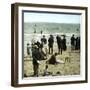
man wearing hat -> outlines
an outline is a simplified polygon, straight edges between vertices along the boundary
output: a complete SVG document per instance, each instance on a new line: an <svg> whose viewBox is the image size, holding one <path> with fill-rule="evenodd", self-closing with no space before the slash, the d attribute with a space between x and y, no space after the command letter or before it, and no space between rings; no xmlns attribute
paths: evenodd
<svg viewBox="0 0 90 90"><path fill-rule="evenodd" d="M39 49L37 45L33 45L32 48L32 54L33 62L33 66L34 76L38 76L39 63L40 56L39 53Z"/></svg>

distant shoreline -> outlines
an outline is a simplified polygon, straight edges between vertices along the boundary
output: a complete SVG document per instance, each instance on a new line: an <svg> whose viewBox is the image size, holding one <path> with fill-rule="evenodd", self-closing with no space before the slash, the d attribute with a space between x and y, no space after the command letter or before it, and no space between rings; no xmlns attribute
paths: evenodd
<svg viewBox="0 0 90 90"><path fill-rule="evenodd" d="M48 34L51 33L49 34L54 33L80 33L80 24L73 24L69 23L71 24L63 23L24 23L24 33L34 33L35 30L37 32L35 33L40 33L42 30L42 33L46 33Z"/></svg>

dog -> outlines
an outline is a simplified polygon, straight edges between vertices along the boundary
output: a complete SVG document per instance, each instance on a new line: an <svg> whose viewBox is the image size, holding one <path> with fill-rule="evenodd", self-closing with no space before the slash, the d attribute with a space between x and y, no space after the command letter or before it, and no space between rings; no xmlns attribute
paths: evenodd
<svg viewBox="0 0 90 90"><path fill-rule="evenodd" d="M65 62L69 62L70 64L71 60L71 52L68 52L68 56L65 57Z"/></svg>
<svg viewBox="0 0 90 90"><path fill-rule="evenodd" d="M70 63L71 59L68 55L66 58L65 56L65 63L68 62Z"/></svg>

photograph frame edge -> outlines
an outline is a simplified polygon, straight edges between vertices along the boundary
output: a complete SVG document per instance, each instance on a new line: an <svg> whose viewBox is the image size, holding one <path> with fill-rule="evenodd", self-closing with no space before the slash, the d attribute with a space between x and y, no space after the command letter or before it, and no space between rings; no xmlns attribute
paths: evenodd
<svg viewBox="0 0 90 90"><path fill-rule="evenodd" d="M74 84L81 83L88 83L88 35L87 37L88 33L88 7L70 6L57 5L41 4L26 3L13 3L15 4L11 4L11 86L17 87L30 86L37 86L52 85L57 85L64 84L62 85L67 84L72 84L76 83ZM42 83L38 84L40 83L32 84L18 84L18 74L17 76L18 72L18 66L15 64L18 64L18 59L17 60L16 57L17 56L17 59L18 57L19 56L15 54L17 53L16 52L18 53L18 50L16 49L18 42L19 41L15 41L18 39L18 34L17 36L15 32L18 32L18 29L15 28L18 28L18 19L15 19L18 17L18 13L16 13L18 10L19 5L20 6L24 6L22 5L26 6L41 7L41 8L44 7L48 7L53 8L51 7L56 8L54 7L59 8L61 7L62 8L64 7L66 9L70 9L70 8L74 9L85 10L86 14L85 15L85 20L86 18L85 23L85 27L86 25L85 32L86 30L85 35L86 41L85 39L86 44L85 42L86 47L84 48L86 48L85 53L86 51L85 56L86 61L85 64L85 74L86 72L85 76L85 80L79 81L74 81L60 82L50 82L50 85L47 81L47 83ZM15 16L15 12L16 14ZM16 44L16 48L15 46Z"/></svg>

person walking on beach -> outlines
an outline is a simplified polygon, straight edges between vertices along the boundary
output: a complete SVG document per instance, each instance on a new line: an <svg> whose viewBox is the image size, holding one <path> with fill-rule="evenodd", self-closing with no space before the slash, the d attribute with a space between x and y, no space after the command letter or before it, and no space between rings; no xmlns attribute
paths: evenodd
<svg viewBox="0 0 90 90"><path fill-rule="evenodd" d="M49 52L49 54L53 54L53 48L54 40L53 35L50 35L49 39L48 40Z"/></svg>
<svg viewBox="0 0 90 90"><path fill-rule="evenodd" d="M71 38L71 50L75 50L75 40L74 33Z"/></svg>

